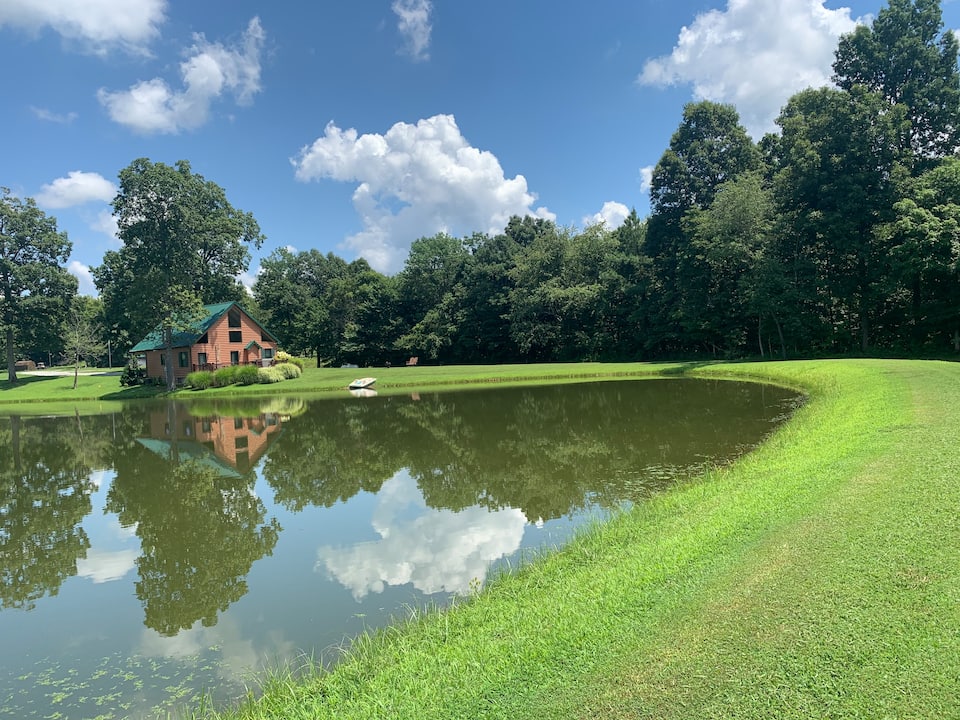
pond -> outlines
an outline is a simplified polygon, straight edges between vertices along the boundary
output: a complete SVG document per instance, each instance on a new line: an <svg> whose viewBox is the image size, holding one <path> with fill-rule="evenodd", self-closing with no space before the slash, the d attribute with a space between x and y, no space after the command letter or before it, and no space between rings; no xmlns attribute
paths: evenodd
<svg viewBox="0 0 960 720"><path fill-rule="evenodd" d="M284 397L252 402L142 402L112 413L84 417L0 417L0 718L138 718L197 704L204 692L220 702L241 696L259 671L295 662L305 655L330 663L353 636L425 605L443 606L453 597L475 592L498 567L515 565L534 550L561 546L578 526L644 498L707 466L727 462L759 443L800 401L794 392L758 384L675 379L607 382L540 387L315 400Z"/></svg>

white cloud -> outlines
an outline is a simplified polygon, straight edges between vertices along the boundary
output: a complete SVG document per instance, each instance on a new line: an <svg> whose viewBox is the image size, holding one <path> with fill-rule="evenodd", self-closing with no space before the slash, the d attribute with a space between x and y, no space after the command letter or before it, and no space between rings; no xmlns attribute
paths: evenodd
<svg viewBox="0 0 960 720"><path fill-rule="evenodd" d="M96 219L90 224L91 228L106 235L115 240L119 240L119 228L117 219L110 210L103 210L98 213Z"/></svg>
<svg viewBox="0 0 960 720"><path fill-rule="evenodd" d="M64 114L56 113L47 109L31 106L30 109L37 118L48 122L52 122L60 124L70 124L79 117L77 112L69 112Z"/></svg>
<svg viewBox="0 0 960 720"><path fill-rule="evenodd" d="M208 42L202 34L196 34L187 58L180 65L183 90L173 90L162 77L142 81L123 91L112 92L102 88L98 92L98 98L113 120L140 133L175 133L200 127L208 120L211 104L226 92L233 94L240 105L247 105L260 90L260 52L266 37L258 17L254 17L249 23L240 43L234 47Z"/></svg>
<svg viewBox="0 0 960 720"><path fill-rule="evenodd" d="M850 17L850 8L827 9L821 0L728 0L726 11L712 10L697 16L691 25L682 28L676 45L670 55L647 61L638 79L640 84L658 86L691 84L696 98L735 104L744 125L755 138L775 129L774 120L789 97L802 89L830 84L835 49L840 35L852 31L858 23Z"/></svg>
<svg viewBox="0 0 960 720"><path fill-rule="evenodd" d="M133 549L115 551L107 551L89 550L86 557L78 560L77 565L77 574L81 577L89 578L96 584L118 580L134 569L139 552Z"/></svg>
<svg viewBox="0 0 960 720"><path fill-rule="evenodd" d="M429 59L429 50L432 28L430 17L433 8L430 0L394 0L391 7L393 11L399 18L398 29L405 41L405 51L415 62Z"/></svg>
<svg viewBox="0 0 960 720"><path fill-rule="evenodd" d="M292 160L298 181L326 179L359 183L353 195L354 206L363 221L364 230L346 239L344 246L363 256L379 271L392 272L400 269L413 239L442 232L464 234L476 231L501 232L512 215L535 215L552 220L556 217L545 208L531 209L537 197L528 191L526 180L522 175L507 179L497 158L490 152L471 147L462 135L452 115L436 115L413 124L397 123L384 134L358 134L355 129L341 130L331 122L326 126L324 134Z"/></svg>
<svg viewBox="0 0 960 720"><path fill-rule="evenodd" d="M117 187L97 173L93 173L78 171L70 171L66 177L57 178L53 182L43 185L40 192L36 195L35 200L41 207L53 209L61 209L96 201L111 201L117 193Z"/></svg>
<svg viewBox="0 0 960 720"><path fill-rule="evenodd" d="M505 509L493 512L477 506L459 512L429 509L413 479L405 471L387 481L379 494L371 524L381 539L342 548L323 546L318 549L317 570L324 569L352 592L357 601L371 592L380 593L387 586L411 584L425 594L440 592L469 593L473 581L484 582L490 563L515 552L519 548L527 522L521 510Z"/></svg>
<svg viewBox="0 0 960 720"><path fill-rule="evenodd" d="M78 293L81 295L96 296L98 295L90 267L78 261L74 260L69 263L68 272L76 277L79 282Z"/></svg>
<svg viewBox="0 0 960 720"><path fill-rule="evenodd" d="M586 226L598 224L603 224L607 230L613 230L619 227L630 214L630 209L625 205L621 203L613 201L606 201L599 212L591 216L584 218L583 223Z"/></svg>
<svg viewBox="0 0 960 720"><path fill-rule="evenodd" d="M91 51L102 54L113 47L121 47L130 51L143 52L146 44L158 34L158 27L165 21L166 0L37 0L1 0L0 5L0 26L6 25L35 33L48 26L64 38L82 43Z"/></svg>
<svg viewBox="0 0 960 720"><path fill-rule="evenodd" d="M651 165L640 168L640 186L641 192L645 194L649 193L652 185L652 178L655 167L656 166Z"/></svg>

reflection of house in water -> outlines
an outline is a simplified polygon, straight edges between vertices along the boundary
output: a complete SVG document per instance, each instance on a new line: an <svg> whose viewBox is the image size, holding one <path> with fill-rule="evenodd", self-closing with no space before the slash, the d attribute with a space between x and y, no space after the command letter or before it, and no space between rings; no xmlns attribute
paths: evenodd
<svg viewBox="0 0 960 720"><path fill-rule="evenodd" d="M182 411L174 412L164 409L150 414L150 438L137 438L140 444L169 461L178 462L188 459L196 460L216 468L222 476L237 476L245 474L254 467L281 431L282 417L276 413L268 413L247 417L212 416L196 417Z"/></svg>

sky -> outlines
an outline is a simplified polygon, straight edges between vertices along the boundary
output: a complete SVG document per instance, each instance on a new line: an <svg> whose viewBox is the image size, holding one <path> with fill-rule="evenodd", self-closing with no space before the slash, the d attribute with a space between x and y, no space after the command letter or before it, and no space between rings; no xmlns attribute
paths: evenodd
<svg viewBox="0 0 960 720"><path fill-rule="evenodd" d="M83 294L97 295L90 272L108 250L121 248L110 207L120 171L138 157L168 164L187 159L194 172L222 186L232 206L253 214L266 238L241 280L250 287L263 258L280 248L332 252L349 261L361 257L387 275L401 270L412 240L444 232L457 237L502 230L510 215L540 216L575 229L599 222L616 228L632 208L647 216L649 175L682 119L683 105L703 99L733 104L754 139L777 129L773 121L788 98L800 89L828 85L837 37L876 15L885 3L805 0L593 0L589 4L543 0L333 0L256 2L252 0L1 0L0 5L0 65L6 69L0 116L0 184L21 197L34 197L74 245L69 264ZM944 26L960 28L960 1L944 0Z"/></svg>

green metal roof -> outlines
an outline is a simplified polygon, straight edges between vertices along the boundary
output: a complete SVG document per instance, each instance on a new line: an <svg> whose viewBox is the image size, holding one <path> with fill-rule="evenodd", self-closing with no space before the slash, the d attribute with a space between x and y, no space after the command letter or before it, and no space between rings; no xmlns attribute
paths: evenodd
<svg viewBox="0 0 960 720"><path fill-rule="evenodd" d="M205 305L206 316L196 323L192 330L175 332L173 336L172 348L190 347L209 330L211 326L225 314L231 307L236 306L255 322L267 336L276 342L276 338L254 318L245 308L235 301ZM131 348L130 353L137 353L164 349L164 345L162 327L158 326L143 339Z"/></svg>

